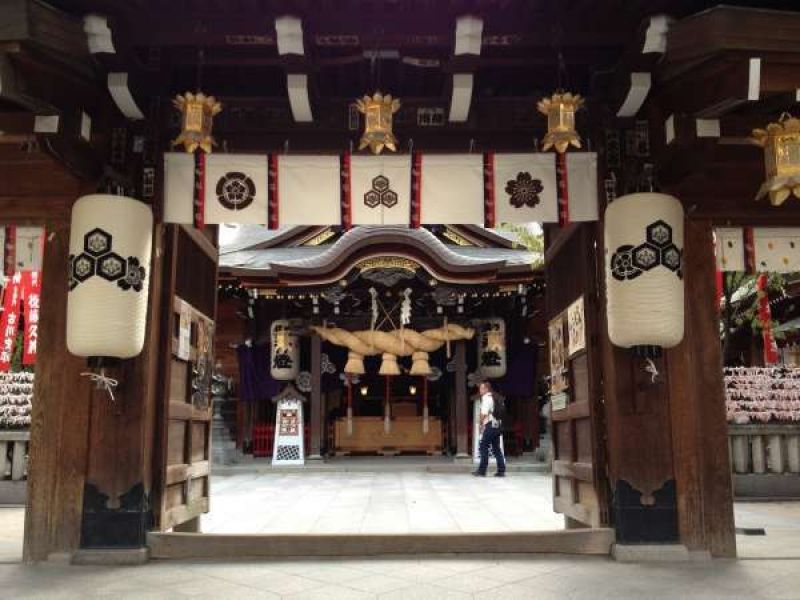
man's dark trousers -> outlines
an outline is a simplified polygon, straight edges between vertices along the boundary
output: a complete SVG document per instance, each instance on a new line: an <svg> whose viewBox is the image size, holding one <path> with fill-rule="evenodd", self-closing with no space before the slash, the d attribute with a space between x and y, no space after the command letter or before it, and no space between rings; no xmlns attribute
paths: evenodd
<svg viewBox="0 0 800 600"><path fill-rule="evenodd" d="M487 470L489 458L489 448L491 447L494 455L497 461L497 473L504 473L506 468L505 462L501 447L502 431L501 427L495 427L488 423L484 429L479 445L480 461L478 469L478 473L485 475Z"/></svg>

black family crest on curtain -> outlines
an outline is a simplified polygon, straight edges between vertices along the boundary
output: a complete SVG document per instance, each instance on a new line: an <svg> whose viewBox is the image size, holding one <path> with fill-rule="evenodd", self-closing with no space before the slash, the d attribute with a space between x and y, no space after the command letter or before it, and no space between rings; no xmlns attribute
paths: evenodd
<svg viewBox="0 0 800 600"><path fill-rule="evenodd" d="M540 179L533 179L529 172L519 172L516 178L507 182L505 190L509 197L510 204L515 208L519 208L526 206L533 208L540 203L540 199L539 195L545 190Z"/></svg>
<svg viewBox="0 0 800 600"><path fill-rule="evenodd" d="M382 174L372 179L372 188L364 194L364 203L367 207L372 208L382 205L388 208L395 206L398 202L398 198L397 193L390 189L390 182L388 178Z"/></svg>
<svg viewBox="0 0 800 600"><path fill-rule="evenodd" d="M217 199L222 206L229 210L241 210L246 208L254 201L256 193L256 186L252 179L244 173L240 172L228 172L219 179L216 185L216 190Z"/></svg>
<svg viewBox="0 0 800 600"><path fill-rule="evenodd" d="M87 233L84 237L84 251L77 255L69 255L68 259L69 271L68 278L70 291L92 277L97 276L110 282L116 282L121 289L141 292L146 278L146 270L140 263L139 258L130 256L126 259L114 252L112 247L113 241L112 235L102 229L96 228Z"/></svg>
<svg viewBox="0 0 800 600"><path fill-rule="evenodd" d="M682 280L682 250L672 242L672 227L663 220L658 220L646 227L646 241L638 246L626 245L619 246L612 256L610 266L613 277L620 281L633 280L645 272L657 267L662 266L674 272L678 278Z"/></svg>

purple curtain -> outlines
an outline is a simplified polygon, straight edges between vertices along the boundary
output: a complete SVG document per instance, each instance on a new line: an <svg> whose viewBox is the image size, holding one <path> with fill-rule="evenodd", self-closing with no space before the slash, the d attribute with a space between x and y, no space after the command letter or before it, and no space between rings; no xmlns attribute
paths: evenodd
<svg viewBox="0 0 800 600"><path fill-rule="evenodd" d="M503 378L501 388L503 393L508 395L527 396L534 396L536 392L536 348L534 344L518 346L512 351L508 353L510 359L505 377Z"/></svg>
<svg viewBox="0 0 800 600"><path fill-rule="evenodd" d="M257 344L249 347L243 344L237 348L237 354L239 366L240 382L240 400L244 402L255 402L270 399L280 392L280 383L270 377L269 362L269 347L265 344Z"/></svg>

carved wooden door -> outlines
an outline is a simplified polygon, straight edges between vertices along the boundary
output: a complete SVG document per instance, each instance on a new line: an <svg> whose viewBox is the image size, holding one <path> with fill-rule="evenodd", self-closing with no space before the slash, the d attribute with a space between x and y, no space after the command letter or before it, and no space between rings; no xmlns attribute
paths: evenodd
<svg viewBox="0 0 800 600"><path fill-rule="evenodd" d="M171 529L187 531L198 530L200 515L209 511L212 408L210 394L211 376L214 365L213 348L217 274L217 250L205 236L193 229L167 225L165 241L165 263L162 326L163 336L160 355L161 385L157 463L159 493L156 501L157 525L162 532Z"/></svg>
<svg viewBox="0 0 800 600"><path fill-rule="evenodd" d="M597 254L595 224L574 224L564 229L554 229L546 253L546 291L551 373L551 412L553 455L553 486L554 510L568 517L567 526L603 526L608 524L608 498L603 433L603 408L600 366L601 360L598 330L600 324L599 279Z"/></svg>

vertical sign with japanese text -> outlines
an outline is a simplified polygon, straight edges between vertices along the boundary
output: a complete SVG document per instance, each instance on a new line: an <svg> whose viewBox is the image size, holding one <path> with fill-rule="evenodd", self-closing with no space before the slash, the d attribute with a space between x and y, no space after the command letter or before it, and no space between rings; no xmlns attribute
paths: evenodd
<svg viewBox="0 0 800 600"><path fill-rule="evenodd" d="M14 351L14 347L19 325L19 310L20 300L22 296L22 273L16 272L10 279L5 290L2 317L0 317L0 372L7 371L10 369Z"/></svg>
<svg viewBox="0 0 800 600"><path fill-rule="evenodd" d="M41 277L40 271L28 271L23 273L24 299L24 334L23 365L35 365L38 342L38 329L40 305Z"/></svg>

